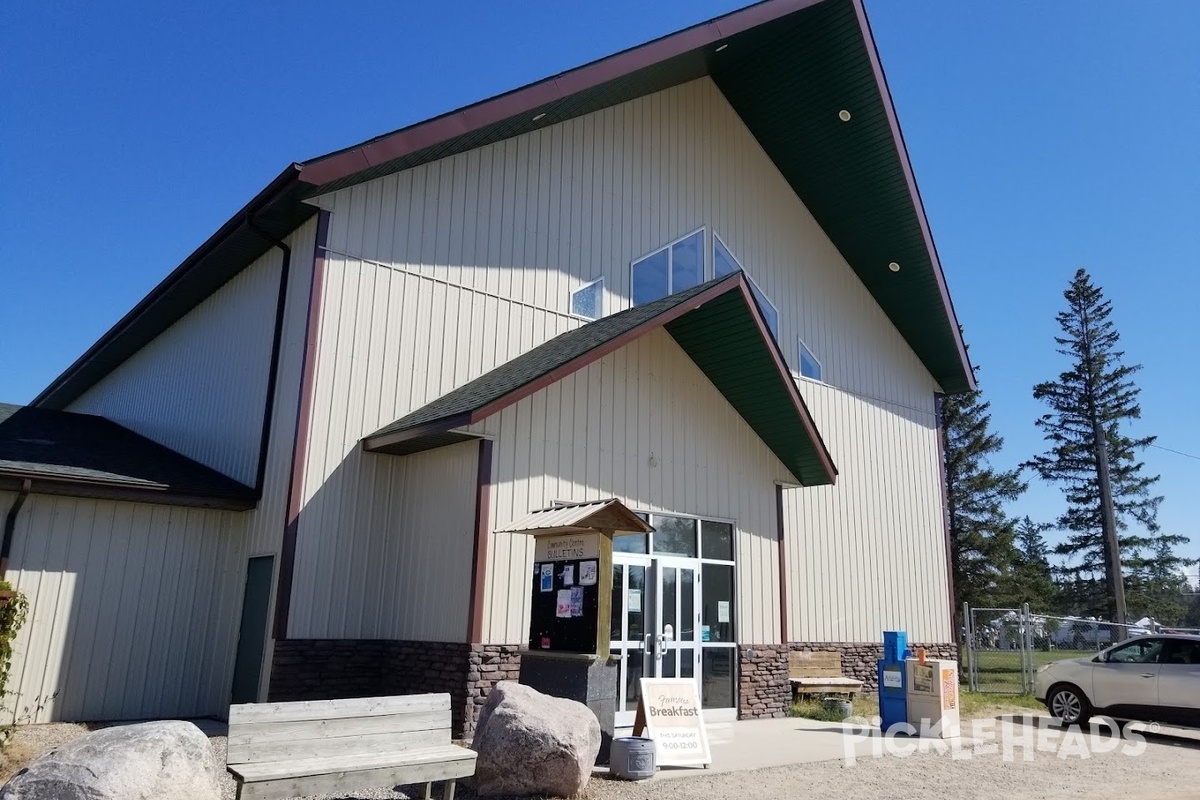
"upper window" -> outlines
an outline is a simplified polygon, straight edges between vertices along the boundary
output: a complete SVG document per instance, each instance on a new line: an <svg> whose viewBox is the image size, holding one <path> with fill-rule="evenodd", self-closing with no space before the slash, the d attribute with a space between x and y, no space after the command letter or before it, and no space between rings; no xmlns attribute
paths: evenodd
<svg viewBox="0 0 1200 800"><path fill-rule="evenodd" d="M602 277L571 293L570 304L570 313L576 316L593 320L598 319L603 316L603 304L604 282Z"/></svg>
<svg viewBox="0 0 1200 800"><path fill-rule="evenodd" d="M800 339L799 344L799 358L800 372L801 376L815 380L822 381L822 366L804 342Z"/></svg>
<svg viewBox="0 0 1200 800"><path fill-rule="evenodd" d="M703 283L705 270L704 247L704 229L700 229L632 263L631 270L632 292L632 303L635 307Z"/></svg>
<svg viewBox="0 0 1200 800"><path fill-rule="evenodd" d="M722 277L740 271L745 272L741 265L719 238L714 234L713 250L714 270L714 277ZM778 312L775 306L766 296L754 281L746 275L753 295L768 327L777 339L779 334L778 325Z"/></svg>

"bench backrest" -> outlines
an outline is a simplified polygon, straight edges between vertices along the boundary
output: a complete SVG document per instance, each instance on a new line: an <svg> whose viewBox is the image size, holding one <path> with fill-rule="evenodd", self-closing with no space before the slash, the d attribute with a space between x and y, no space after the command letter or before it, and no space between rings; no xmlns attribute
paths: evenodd
<svg viewBox="0 0 1200 800"><path fill-rule="evenodd" d="M842 677L841 655L837 652L817 652L789 651L789 678L813 678Z"/></svg>
<svg viewBox="0 0 1200 800"><path fill-rule="evenodd" d="M451 743L451 706L449 693L436 694L276 703L232 705L229 713L227 764L232 767L243 764L387 751L395 752Z"/></svg>

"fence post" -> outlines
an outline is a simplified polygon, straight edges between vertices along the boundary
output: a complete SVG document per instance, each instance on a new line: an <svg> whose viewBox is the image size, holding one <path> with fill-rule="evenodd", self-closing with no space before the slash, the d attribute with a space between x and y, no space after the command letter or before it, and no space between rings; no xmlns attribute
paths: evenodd
<svg viewBox="0 0 1200 800"><path fill-rule="evenodd" d="M975 669L976 659L974 655L975 635L970 606L968 602L964 602L962 607L963 623L962 627L964 634L967 681L969 690L976 691L976 682Z"/></svg>
<svg viewBox="0 0 1200 800"><path fill-rule="evenodd" d="M1022 607L1023 629L1022 642L1023 658L1027 661L1022 672L1022 694L1032 694L1035 667L1032 622L1029 603L1025 602Z"/></svg>

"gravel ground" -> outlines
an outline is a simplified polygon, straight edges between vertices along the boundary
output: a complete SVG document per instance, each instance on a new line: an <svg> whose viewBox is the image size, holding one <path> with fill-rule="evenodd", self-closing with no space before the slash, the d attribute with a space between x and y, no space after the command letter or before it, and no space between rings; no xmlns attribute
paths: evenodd
<svg viewBox="0 0 1200 800"><path fill-rule="evenodd" d="M905 758L860 759L853 767L834 761L758 770L709 774L697 769L694 775L636 783L594 778L582 796L589 800L744 800L748 794L761 798L805 796L858 798L879 797L910 797L925 800L1067 800L1071 798L1125 798L1131 795L1159 800L1200 800L1200 739L1147 734L1147 745L1141 755L1131 756L1118 751L1081 758L1077 756L1061 758L1053 752L1037 752L1030 761L1006 761L1000 754L957 759L948 754L916 753ZM18 759L29 760L86 732L85 725L55 724L22 727L10 747L8 765ZM420 786L337 795L337 800L399 800L420 797ZM209 732L218 764L224 764L226 742L219 725L200 723ZM233 800L236 788L227 774L222 779L223 798ZM455 796L461 800L474 800L474 793L460 784Z"/></svg>

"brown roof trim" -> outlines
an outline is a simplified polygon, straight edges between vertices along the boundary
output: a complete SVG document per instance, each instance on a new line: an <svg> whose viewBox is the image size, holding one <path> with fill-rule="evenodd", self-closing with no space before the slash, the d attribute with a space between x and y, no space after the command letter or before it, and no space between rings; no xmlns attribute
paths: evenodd
<svg viewBox="0 0 1200 800"><path fill-rule="evenodd" d="M768 346L777 370L782 377L809 437L814 442L824 470L832 485L836 483L837 469L827 448L800 394L795 381L777 342L771 333L754 297L743 272L738 272L739 282L745 300L751 311L751 315Z"/></svg>
<svg viewBox="0 0 1200 800"><path fill-rule="evenodd" d="M476 488L475 533L473 546L468 629L468 642L474 644L483 642L483 623L485 607L487 564L490 536L490 514L493 485L493 442L489 439L480 439L479 444Z"/></svg>
<svg viewBox="0 0 1200 800"><path fill-rule="evenodd" d="M782 485L776 483L776 507L778 551L778 575L780 583L779 599L780 605L780 643L786 645L790 642L789 633L788 608L788 574L787 570L784 489Z"/></svg>
<svg viewBox="0 0 1200 800"><path fill-rule="evenodd" d="M283 640L287 638L302 494L313 393L323 285L330 215L328 211L320 210L312 260L308 310L305 327L305 347L302 354L301 381L297 396L297 408L282 541L281 545L272 638Z"/></svg>
<svg viewBox="0 0 1200 800"><path fill-rule="evenodd" d="M542 107L678 56L715 44L735 34L815 5L822 0L765 0L759 3L693 26L528 85L304 163L300 180L315 185L323 185L512 117L531 113ZM546 125L559 121L548 119Z"/></svg>
<svg viewBox="0 0 1200 800"><path fill-rule="evenodd" d="M33 472L0 470L0 491L27 491L32 494L37 494L215 509L219 510L242 511L253 509L257 503L257 494L249 490L244 494L229 494L182 492L161 484L143 483L129 483L111 480L70 477Z"/></svg>
<svg viewBox="0 0 1200 800"><path fill-rule="evenodd" d="M956 314L919 190L878 51L862 0L852 0L871 66L896 147L900 164L915 208L925 247L928 252L944 308L950 323L962 366L971 390L977 389L975 377L967 352L960 325Z"/></svg>
<svg viewBox="0 0 1200 800"><path fill-rule="evenodd" d="M461 414L434 421L412 428L379 436L364 438L362 444L364 450L373 452L387 448L399 443L421 438L433 434L443 433L453 429L472 424L472 415L466 414Z"/></svg>
<svg viewBox="0 0 1200 800"><path fill-rule="evenodd" d="M289 189L299 184L300 166L292 163L170 273L126 314L28 404L32 406L42 406L81 369L112 344L114 340L165 296L169 294L191 271L193 267L221 245L239 228L246 227L254 217Z"/></svg>

